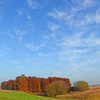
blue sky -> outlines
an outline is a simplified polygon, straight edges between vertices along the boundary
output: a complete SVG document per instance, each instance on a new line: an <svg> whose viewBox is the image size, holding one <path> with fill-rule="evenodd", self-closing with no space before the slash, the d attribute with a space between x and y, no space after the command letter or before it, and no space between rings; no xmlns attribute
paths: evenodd
<svg viewBox="0 0 100 100"><path fill-rule="evenodd" d="M69 78L71 82L72 83L76 81L83 80L89 83L89 85L98 84L100 84L100 0L0 0L0 82L9 80L10 79L14 79L22 74L24 74L27 76L45 77L46 78L52 76Z"/></svg>

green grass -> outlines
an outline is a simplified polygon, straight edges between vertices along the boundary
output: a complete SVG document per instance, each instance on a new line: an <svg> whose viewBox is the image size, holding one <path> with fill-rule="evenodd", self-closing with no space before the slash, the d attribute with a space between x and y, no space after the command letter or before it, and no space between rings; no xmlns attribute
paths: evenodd
<svg viewBox="0 0 100 100"><path fill-rule="evenodd" d="M15 90L0 90L0 94L2 92L6 92L4 93L9 92L13 92Z"/></svg>
<svg viewBox="0 0 100 100"><path fill-rule="evenodd" d="M18 92L14 93L0 93L0 100L76 100L74 99L58 99L46 97L33 95L28 94L24 92ZM7 90L0 90L0 92L2 91L5 92L3 91L7 92ZM9 90L8 89L8 91L9 91Z"/></svg>

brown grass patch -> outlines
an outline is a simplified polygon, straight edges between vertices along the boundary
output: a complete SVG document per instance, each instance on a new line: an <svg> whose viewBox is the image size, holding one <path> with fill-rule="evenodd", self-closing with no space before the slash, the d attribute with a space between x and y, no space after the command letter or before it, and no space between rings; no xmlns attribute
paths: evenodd
<svg viewBox="0 0 100 100"><path fill-rule="evenodd" d="M100 100L100 85L98 86L91 86L90 85L89 90L82 92L71 92L70 94L62 95L57 95L56 98L70 98L74 99L87 100Z"/></svg>

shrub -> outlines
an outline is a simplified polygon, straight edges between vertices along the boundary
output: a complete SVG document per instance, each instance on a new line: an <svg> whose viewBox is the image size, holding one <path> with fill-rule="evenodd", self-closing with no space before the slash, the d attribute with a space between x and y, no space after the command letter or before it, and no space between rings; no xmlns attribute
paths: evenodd
<svg viewBox="0 0 100 100"><path fill-rule="evenodd" d="M45 93L45 95L51 97L55 97L57 93L56 94L55 88L52 84L48 84L50 85L46 86Z"/></svg>
<svg viewBox="0 0 100 100"><path fill-rule="evenodd" d="M57 81L53 82L53 83L48 85L47 87L46 85L45 93L47 96L54 97L57 95L66 94L67 92L67 86L65 82L63 81Z"/></svg>
<svg viewBox="0 0 100 100"><path fill-rule="evenodd" d="M73 86L73 90L76 91L81 91L82 92L88 89L89 89L88 83L84 81L78 81L74 83Z"/></svg>

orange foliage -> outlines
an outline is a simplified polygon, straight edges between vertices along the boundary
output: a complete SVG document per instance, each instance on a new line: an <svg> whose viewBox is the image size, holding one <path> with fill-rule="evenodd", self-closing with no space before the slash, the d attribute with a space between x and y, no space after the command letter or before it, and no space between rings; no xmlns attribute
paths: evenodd
<svg viewBox="0 0 100 100"><path fill-rule="evenodd" d="M49 83L49 79L41 78L40 80L40 84L42 92L45 92L45 88Z"/></svg>
<svg viewBox="0 0 100 100"><path fill-rule="evenodd" d="M70 81L69 79L64 78L52 77L44 78L30 77L32 76L26 77L25 75L21 75L21 76L16 77L15 82L14 80L10 80L6 82L2 82L1 85L1 89L9 89L11 86L11 90L12 89L19 91L23 91L27 92L27 91L35 93L41 93L41 90L44 94L46 86L50 84L55 81L60 81L61 80L65 82L67 87L70 87L71 86Z"/></svg>
<svg viewBox="0 0 100 100"><path fill-rule="evenodd" d="M15 80L8 80L10 81L5 82L7 81L2 82L1 85L1 89L5 89L6 90L11 89L9 88L13 85L14 81Z"/></svg>
<svg viewBox="0 0 100 100"><path fill-rule="evenodd" d="M27 77L24 76L26 75L21 75L21 77L18 76L15 81L14 84L14 90L18 90L26 92L28 91L28 86Z"/></svg>
<svg viewBox="0 0 100 100"><path fill-rule="evenodd" d="M39 79L35 77L28 77L27 81L28 79L28 88L29 92L35 92L33 93L37 92L35 93L40 93L41 91Z"/></svg>

